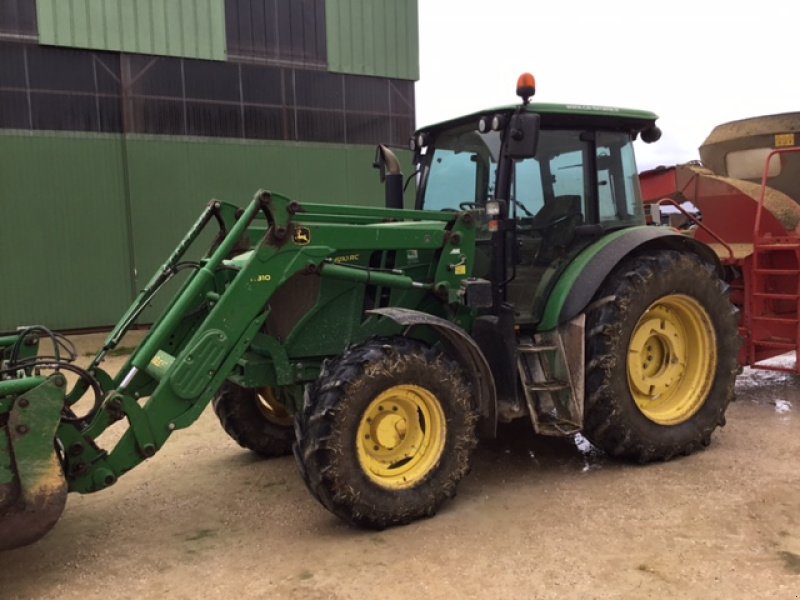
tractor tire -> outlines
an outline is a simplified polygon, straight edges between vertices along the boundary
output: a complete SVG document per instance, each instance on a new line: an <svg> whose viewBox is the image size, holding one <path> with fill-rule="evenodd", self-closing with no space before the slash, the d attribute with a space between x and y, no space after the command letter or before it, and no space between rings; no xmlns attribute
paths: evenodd
<svg viewBox="0 0 800 600"><path fill-rule="evenodd" d="M294 430L293 417L276 398L272 388L263 388L259 390L244 388L226 381L212 403L215 412L223 428L229 436L241 446L267 458L284 456L290 454L294 440Z"/></svg>
<svg viewBox="0 0 800 600"><path fill-rule="evenodd" d="M445 500L455 495L457 484L468 472L471 452L477 444L476 427L478 416L468 384L457 363L422 342L402 337L372 339L361 345L350 348L340 357L326 362L319 378L307 391L304 409L296 420L295 457L307 487L322 505L341 518L356 526L377 529L408 523L419 518L432 516Z"/></svg>
<svg viewBox="0 0 800 600"><path fill-rule="evenodd" d="M738 368L738 312L728 299L727 285L718 278L712 266L694 255L671 251L654 251L626 259L610 275L587 310L586 333L586 384L584 434L592 443L610 455L644 463L689 454L708 445L713 431L725 423L725 411L734 394L734 383Z"/></svg>

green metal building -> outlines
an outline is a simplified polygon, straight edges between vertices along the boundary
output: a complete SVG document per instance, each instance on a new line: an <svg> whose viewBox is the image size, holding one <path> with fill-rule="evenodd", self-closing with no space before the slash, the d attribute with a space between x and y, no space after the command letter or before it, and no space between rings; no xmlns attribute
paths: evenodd
<svg viewBox="0 0 800 600"><path fill-rule="evenodd" d="M371 165L376 142L405 145L414 127L414 83L418 78L417 0L0 0L0 282L0 331L21 324L41 323L61 330L111 325L211 197L243 205L259 186L281 192L299 200L380 205L384 195Z"/></svg>

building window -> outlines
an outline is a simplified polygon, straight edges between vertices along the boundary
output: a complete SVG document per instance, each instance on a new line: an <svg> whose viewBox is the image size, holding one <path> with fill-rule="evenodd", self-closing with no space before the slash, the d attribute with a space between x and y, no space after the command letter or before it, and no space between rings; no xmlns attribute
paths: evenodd
<svg viewBox="0 0 800 600"><path fill-rule="evenodd" d="M325 66L327 61L325 25L325 0L225 0L228 58L234 60L269 62L286 65Z"/></svg>
<svg viewBox="0 0 800 600"><path fill-rule="evenodd" d="M14 43L0 43L0 127L7 128L107 132L118 132L122 130L119 78L119 55Z"/></svg>
<svg viewBox="0 0 800 600"><path fill-rule="evenodd" d="M35 40L37 37L37 29L35 5L35 0L2 0L0 3L0 39L6 39L13 40L26 39Z"/></svg>
<svg viewBox="0 0 800 600"><path fill-rule="evenodd" d="M13 42L0 42L0 128L132 133L358 144L391 143L405 146L414 126L414 82L334 73L316 69L281 67L270 64L225 62L135 54L124 54L42 46Z"/></svg>

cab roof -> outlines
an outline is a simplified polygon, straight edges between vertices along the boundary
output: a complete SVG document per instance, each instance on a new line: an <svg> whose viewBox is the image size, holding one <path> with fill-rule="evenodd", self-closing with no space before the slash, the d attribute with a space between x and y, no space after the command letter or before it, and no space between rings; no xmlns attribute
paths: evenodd
<svg viewBox="0 0 800 600"><path fill-rule="evenodd" d="M542 128L569 128L608 129L638 132L653 126L658 117L654 112L626 108L576 104L530 103L523 107L525 111L541 115ZM436 131L472 121L477 122L483 116L501 113L511 113L521 107L520 103L487 109L421 128L416 131Z"/></svg>

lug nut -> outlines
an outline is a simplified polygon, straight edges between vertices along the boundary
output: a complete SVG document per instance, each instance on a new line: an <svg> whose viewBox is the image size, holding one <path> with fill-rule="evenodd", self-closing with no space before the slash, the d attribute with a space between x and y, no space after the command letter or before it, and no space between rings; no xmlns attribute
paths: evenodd
<svg viewBox="0 0 800 600"><path fill-rule="evenodd" d="M21 424L16 427L16 429L17 433L22 434L26 434L29 430L28 426L24 425L25 424Z"/></svg>

